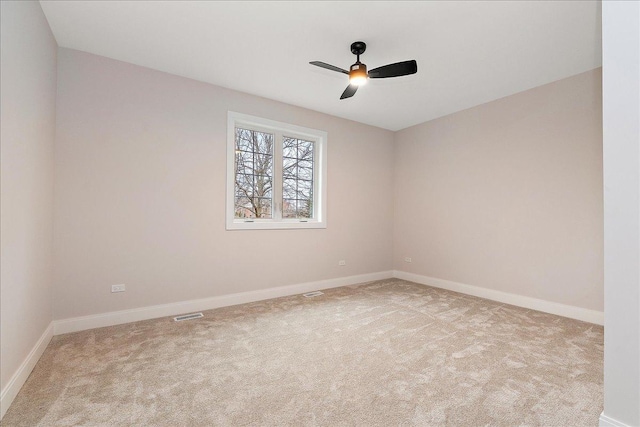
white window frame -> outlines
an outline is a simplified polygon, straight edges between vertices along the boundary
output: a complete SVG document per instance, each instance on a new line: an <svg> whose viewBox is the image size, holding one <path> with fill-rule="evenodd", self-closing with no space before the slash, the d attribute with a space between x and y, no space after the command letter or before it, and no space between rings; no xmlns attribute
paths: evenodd
<svg viewBox="0 0 640 427"><path fill-rule="evenodd" d="M227 134L227 177L226 208L226 230L286 229L310 229L327 227L326 215L327 185L327 132L303 127L235 112L228 111ZM272 197L272 219L247 219L235 218L235 163L236 159L235 144L235 127L240 127L274 134L274 151L273 156L274 162L274 181ZM314 217L309 219L299 218L282 218L282 153L283 135L314 142L314 184L313 195Z"/></svg>

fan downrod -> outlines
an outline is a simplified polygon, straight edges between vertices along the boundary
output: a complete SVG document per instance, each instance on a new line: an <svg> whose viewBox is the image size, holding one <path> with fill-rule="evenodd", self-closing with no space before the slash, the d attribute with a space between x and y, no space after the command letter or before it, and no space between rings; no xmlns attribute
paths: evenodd
<svg viewBox="0 0 640 427"><path fill-rule="evenodd" d="M364 42L360 41L355 41L357 42L352 43L350 48L352 53L355 55L361 55L365 52L366 48L366 44Z"/></svg>

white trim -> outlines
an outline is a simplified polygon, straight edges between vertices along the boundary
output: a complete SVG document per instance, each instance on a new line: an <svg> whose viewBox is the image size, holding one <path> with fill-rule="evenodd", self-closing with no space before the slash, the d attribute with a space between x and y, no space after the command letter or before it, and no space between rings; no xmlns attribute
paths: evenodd
<svg viewBox="0 0 640 427"><path fill-rule="evenodd" d="M0 394L0 419L4 416L13 401L31 373L36 364L42 355L53 336L54 324L51 322L41 336L30 352L19 367Z"/></svg>
<svg viewBox="0 0 640 427"><path fill-rule="evenodd" d="M327 132L249 115L235 112L228 110L227 126L226 199L226 230L294 229L301 228L307 229L311 228L322 229L327 227L327 211L326 207L327 193L327 144L328 136ZM274 181L272 197L273 219L251 219L243 220L234 218L236 145L235 136L236 125L259 131L274 133ZM313 141L315 146L314 163L314 189L313 193L314 219L282 219L282 143L284 135Z"/></svg>
<svg viewBox="0 0 640 427"><path fill-rule="evenodd" d="M207 298L119 311L66 319L53 321L55 335L139 321L200 311L286 296L301 294L313 291L338 287L391 278L393 277L393 271L383 271L374 273L356 275L279 287L238 293Z"/></svg>
<svg viewBox="0 0 640 427"><path fill-rule="evenodd" d="M604 325L604 314L603 312L544 300L466 284L395 270L393 274L393 277L425 285L453 291L483 298L508 304L566 317L600 325Z"/></svg>
<svg viewBox="0 0 640 427"><path fill-rule="evenodd" d="M602 412L599 418L599 427L631 427L631 426L624 423L608 416L603 413L605 412Z"/></svg>

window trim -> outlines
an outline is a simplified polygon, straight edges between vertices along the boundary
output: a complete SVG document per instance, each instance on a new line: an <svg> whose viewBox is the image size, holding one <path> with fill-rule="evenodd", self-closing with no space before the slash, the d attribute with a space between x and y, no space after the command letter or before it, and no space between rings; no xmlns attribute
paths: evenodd
<svg viewBox="0 0 640 427"><path fill-rule="evenodd" d="M227 130L227 154L226 163L227 171L226 194L226 230L290 229L315 229L327 227L326 214L327 188L327 164L326 160L327 146L327 132L240 113L228 111ZM314 141L314 219L298 219L282 218L282 190L274 185L272 209L274 219L256 219L248 220L235 218L235 143L235 130L236 126L267 132L274 133L274 183L282 184L282 135Z"/></svg>

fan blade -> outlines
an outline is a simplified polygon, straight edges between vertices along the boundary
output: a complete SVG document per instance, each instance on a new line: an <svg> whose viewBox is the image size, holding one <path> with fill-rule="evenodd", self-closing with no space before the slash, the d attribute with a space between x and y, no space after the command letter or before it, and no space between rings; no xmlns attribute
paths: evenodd
<svg viewBox="0 0 640 427"><path fill-rule="evenodd" d="M341 99L349 98L353 96L356 92L358 88L358 86L350 84L345 90L342 94L340 98Z"/></svg>
<svg viewBox="0 0 640 427"><path fill-rule="evenodd" d="M345 74L349 74L349 72L348 71L338 67L319 61L313 61L309 64L334 71L340 72Z"/></svg>
<svg viewBox="0 0 640 427"><path fill-rule="evenodd" d="M385 78L403 76L417 73L417 62L413 60L390 64L373 69L368 72L368 76L371 78Z"/></svg>

